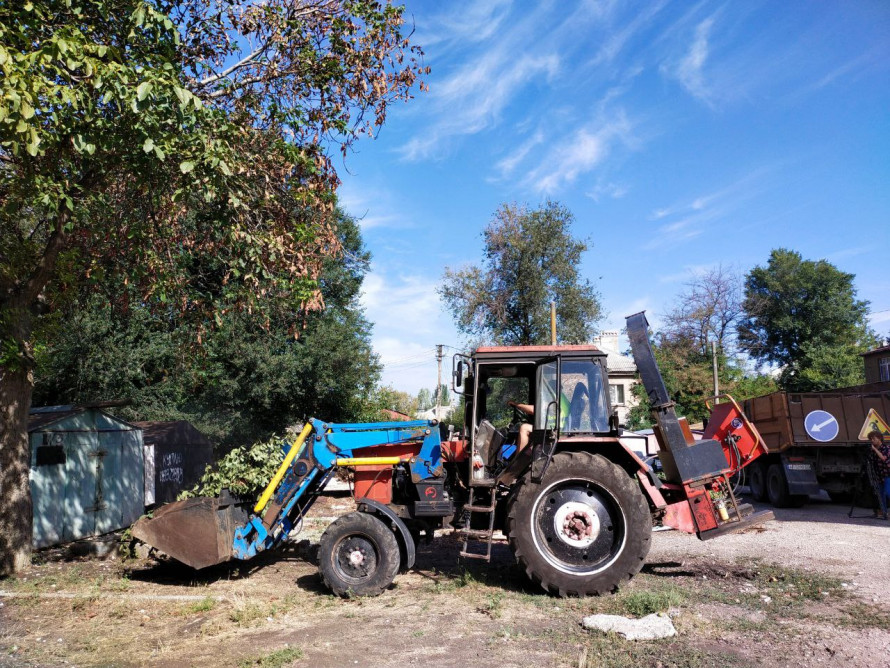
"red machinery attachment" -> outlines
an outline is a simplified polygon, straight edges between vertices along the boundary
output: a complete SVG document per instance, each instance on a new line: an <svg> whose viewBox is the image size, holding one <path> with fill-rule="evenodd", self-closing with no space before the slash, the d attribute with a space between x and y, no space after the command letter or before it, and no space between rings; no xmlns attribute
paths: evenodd
<svg viewBox="0 0 890 668"><path fill-rule="evenodd" d="M663 521L665 525L697 535L704 540L773 518L771 510L754 513L751 504L738 504L729 480L730 475L765 451L758 433L733 400L714 406L709 427L701 440L694 440L685 423L678 418L655 359L648 336L648 323L643 312L627 317L627 330L636 363L650 402L652 414L656 422L656 433L665 480L660 490L665 501Z"/></svg>
<svg viewBox="0 0 890 668"><path fill-rule="evenodd" d="M758 456L766 454L766 447L756 427L749 421L736 401L729 395L723 394L713 399L726 399L725 403L718 403L711 406L710 401L705 404L711 412L710 418L703 435L703 439L715 439L721 444L732 475L755 460Z"/></svg>

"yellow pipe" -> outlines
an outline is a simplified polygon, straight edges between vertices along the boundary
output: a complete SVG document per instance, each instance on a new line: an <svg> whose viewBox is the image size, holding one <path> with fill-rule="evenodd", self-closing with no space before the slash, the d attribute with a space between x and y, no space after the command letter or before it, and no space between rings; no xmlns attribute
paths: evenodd
<svg viewBox="0 0 890 668"><path fill-rule="evenodd" d="M269 484L255 506L254 512L259 513L265 506L271 497L293 461L298 454L305 440L312 431L313 428L311 422L307 422L302 431L292 445L287 455Z"/></svg>
<svg viewBox="0 0 890 668"><path fill-rule="evenodd" d="M336 466L360 466L383 465L395 465L405 461L401 457L393 456L391 457L375 457L353 458L340 458L335 460Z"/></svg>

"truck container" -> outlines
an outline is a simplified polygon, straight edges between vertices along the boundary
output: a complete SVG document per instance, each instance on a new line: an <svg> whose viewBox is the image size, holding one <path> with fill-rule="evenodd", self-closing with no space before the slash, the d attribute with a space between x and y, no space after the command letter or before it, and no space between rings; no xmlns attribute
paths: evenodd
<svg viewBox="0 0 890 668"><path fill-rule="evenodd" d="M779 392L746 400L743 405L744 412L757 428L767 448L768 454L752 464L747 471L747 481L755 500L766 500L778 507L799 506L806 502L808 496L824 489L836 502L850 502L857 489L862 489L864 466L869 447L866 433L876 428L887 433L887 421L890 416L890 382L880 382L821 392ZM869 503L868 498L860 498L857 502L864 504Z"/></svg>

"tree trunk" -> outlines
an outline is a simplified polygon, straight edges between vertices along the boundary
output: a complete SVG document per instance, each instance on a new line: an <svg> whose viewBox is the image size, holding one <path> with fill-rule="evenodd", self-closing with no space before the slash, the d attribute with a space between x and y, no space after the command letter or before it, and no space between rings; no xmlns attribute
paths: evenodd
<svg viewBox="0 0 890 668"><path fill-rule="evenodd" d="M67 242L66 226L70 218L69 210L62 208L56 214L52 232L36 265L28 275L3 288L0 298L0 576L18 572L30 565L33 520L29 478L31 453L27 426L34 385L34 363L32 337L32 317L40 295L54 273L58 257Z"/></svg>
<svg viewBox="0 0 890 668"><path fill-rule="evenodd" d="M32 505L29 482L30 450L27 426L33 388L33 376L32 365L29 359L22 364L0 366L0 576L22 571L30 564L32 536Z"/></svg>

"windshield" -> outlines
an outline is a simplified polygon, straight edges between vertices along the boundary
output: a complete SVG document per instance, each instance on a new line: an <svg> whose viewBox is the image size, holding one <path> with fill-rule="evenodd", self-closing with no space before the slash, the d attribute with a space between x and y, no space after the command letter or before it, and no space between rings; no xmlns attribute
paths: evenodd
<svg viewBox="0 0 890 668"><path fill-rule="evenodd" d="M605 397L602 368L592 360L578 360L576 361L562 361L559 387L557 390L557 361L545 363L539 367L535 417L535 429L554 428L558 404L561 433L577 433L608 432L608 406Z"/></svg>

